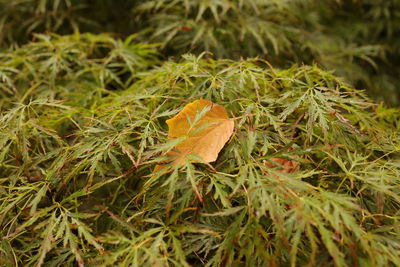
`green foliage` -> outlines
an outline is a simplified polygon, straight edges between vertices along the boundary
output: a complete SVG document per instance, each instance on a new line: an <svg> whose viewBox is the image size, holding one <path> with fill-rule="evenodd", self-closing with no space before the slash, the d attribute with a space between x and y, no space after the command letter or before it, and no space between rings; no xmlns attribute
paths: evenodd
<svg viewBox="0 0 400 267"><path fill-rule="evenodd" d="M400 16L400 0L356 0L352 1L330 0L313 1L309 0L274 1L210 0L195 1L181 0L112 1L102 0L0 0L0 43L24 42L32 37L32 33L55 32L60 34L71 33L75 31L100 33L105 31L127 36L140 31L144 40L162 43L162 51L168 56L177 56L189 52L199 54L204 51L212 52L217 57L236 59L244 57L262 56L275 65L284 68L294 63L318 64L327 70L335 70L336 74L344 77L356 87L368 89L370 95L379 101L384 100L391 105L399 105L400 93L396 86L400 81L398 77L400 70L397 60L400 56L399 30Z"/></svg>
<svg viewBox="0 0 400 267"><path fill-rule="evenodd" d="M178 61L157 62L155 46L135 42L134 36L122 41L106 35L76 34L67 36L35 35L35 41L1 54L0 179L0 256L6 266L74 266L78 265L123 266L301 266L305 265L316 266L391 266L400 263L399 209L400 205L400 110L370 103L367 97L332 74L315 66L296 66L286 69L276 69L262 59L214 60L205 56L186 55ZM186 104L197 99L206 99L224 106L235 120L235 133L215 162L209 165L188 163L182 168L167 167L170 173L153 172L155 165L165 159L165 152L177 142L168 140L166 120L178 113ZM283 173L266 166L275 157L296 161L301 165L294 173Z"/></svg>
<svg viewBox="0 0 400 267"><path fill-rule="evenodd" d="M163 42L168 54L173 53L181 54L187 51L197 52L210 51L219 57L238 58L252 56L263 56L276 65L284 67L293 62L303 62L309 64L316 62L327 69L335 70L338 75L343 76L355 85L368 88L372 94L379 100L385 99L389 104L398 104L399 92L395 89L398 82L400 44L397 37L400 33L398 28L400 13L400 1L392 0L372 1L368 0L350 1L325 0L321 1L244 1L232 0L210 1L164 0L166 1L148 0L134 9L143 16L139 17L148 21L148 25L144 30L152 40Z"/></svg>
<svg viewBox="0 0 400 267"><path fill-rule="evenodd" d="M212 52L216 57L236 59L257 56L261 56L277 66L285 68L294 63L317 64L325 69L334 70L336 75L344 77L356 88L365 88L378 101L385 100L388 105L400 105L399 74L400 42L399 44L400 0L355 0L351 1L335 0L293 0L289 1L279 0L270 1L262 0L203 0L199 1L185 0L108 1L104 0L0 0L0 43L22 43L32 38L32 33L55 32L60 34L71 33L75 31L96 33L109 32L125 36L140 32L142 40L161 43L161 50L165 56L179 56L188 52L199 54L205 51Z"/></svg>
<svg viewBox="0 0 400 267"><path fill-rule="evenodd" d="M0 21L0 41L21 41L27 38L27 35L36 32L41 32L50 31L54 32L59 31L70 31L78 28L85 20L79 17L77 13L78 10L84 8L84 5L79 5L76 0L73 5L69 0L56 1L38 0L19 0L13 1L5 0L1 0L0 3L1 16Z"/></svg>
<svg viewBox="0 0 400 267"><path fill-rule="evenodd" d="M400 0L365 0L343 1L338 0L304 1L297 0L253 1L226 0L210 1L165 0L161 1L151 0L142 1L72 0L51 1L45 0L0 0L0 43L23 42L31 38L33 32L56 32L61 34L70 33L77 30L100 33L105 31L127 36L135 32L141 32L143 39L162 43L163 52L168 56L179 55L189 52L199 54L204 51L209 51L218 57L238 59L242 57L263 56L276 66L286 68L289 64L303 62L310 65L316 62L326 69L335 70L337 75L344 77L356 87L368 89L369 94L379 101L384 100L391 105L399 105L400 93L397 88L399 68L397 60L400 56L399 30Z"/></svg>

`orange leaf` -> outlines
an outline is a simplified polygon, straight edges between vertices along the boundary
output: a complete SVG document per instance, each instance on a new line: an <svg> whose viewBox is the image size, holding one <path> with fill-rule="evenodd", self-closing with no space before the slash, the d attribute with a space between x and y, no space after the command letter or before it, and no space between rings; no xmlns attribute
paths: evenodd
<svg viewBox="0 0 400 267"><path fill-rule="evenodd" d="M173 162L173 165L181 166L185 164L189 154L194 154L201 158L202 162L212 162L216 160L220 151L231 136L233 132L234 124L233 120L229 118L228 114L224 107L206 100L197 100L185 106L183 110L174 117L166 121L169 127L168 139L184 138L185 139L166 154L172 157L169 162ZM157 165L156 170L160 169L163 166Z"/></svg>
<svg viewBox="0 0 400 267"><path fill-rule="evenodd" d="M299 168L299 163L295 161L285 159L281 158L270 158L270 161L277 163L278 164L270 163L272 162L267 162L265 163L266 167L271 168L276 168L277 172L284 173L291 173L297 171Z"/></svg>

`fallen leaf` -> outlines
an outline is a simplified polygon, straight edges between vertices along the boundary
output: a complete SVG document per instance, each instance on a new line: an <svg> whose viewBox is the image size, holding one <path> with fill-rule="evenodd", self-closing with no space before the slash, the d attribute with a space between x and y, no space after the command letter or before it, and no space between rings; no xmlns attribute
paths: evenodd
<svg viewBox="0 0 400 267"><path fill-rule="evenodd" d="M295 161L285 159L281 158L270 158L269 160L273 162L267 162L265 163L266 167L271 168L275 168L277 172L284 173L290 173L294 172L299 169L299 163Z"/></svg>
<svg viewBox="0 0 400 267"><path fill-rule="evenodd" d="M233 120L229 118L228 114L224 107L206 100L197 100L187 105L174 117L166 121L169 128L168 139L184 138L185 139L166 154L170 156L170 160L164 164L171 163L175 165L181 166L185 164L189 154L197 155L204 163L212 162L216 160L220 152L233 133L234 124ZM156 171L163 167L163 165L158 165L155 170ZM190 162L194 162L193 158L189 158Z"/></svg>

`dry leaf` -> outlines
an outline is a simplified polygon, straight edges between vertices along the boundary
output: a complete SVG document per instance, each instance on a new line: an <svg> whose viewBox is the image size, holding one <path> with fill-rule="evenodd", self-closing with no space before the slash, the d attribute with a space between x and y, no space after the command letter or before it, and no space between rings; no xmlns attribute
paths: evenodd
<svg viewBox="0 0 400 267"><path fill-rule="evenodd" d="M271 168L275 168L277 172L284 173L290 173L294 172L299 169L299 163L295 161L285 159L281 158L270 158L270 161L275 162L276 164L269 162L267 162L265 163L266 167Z"/></svg>
<svg viewBox="0 0 400 267"><path fill-rule="evenodd" d="M228 114L224 107L206 100L197 100L185 106L183 110L174 117L166 121L169 127L168 139L185 138L182 142L174 147L175 148L167 153L171 158L173 165L181 165L185 164L188 154L195 154L201 158L203 162L212 162L216 160L220 151L231 136L233 132L234 124L233 120L229 118ZM158 165L155 170L159 170L162 166Z"/></svg>

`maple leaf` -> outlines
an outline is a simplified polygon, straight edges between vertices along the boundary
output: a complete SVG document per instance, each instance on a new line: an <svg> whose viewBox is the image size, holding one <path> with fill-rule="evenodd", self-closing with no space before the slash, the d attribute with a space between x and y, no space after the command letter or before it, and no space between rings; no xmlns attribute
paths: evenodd
<svg viewBox="0 0 400 267"><path fill-rule="evenodd" d="M284 173L290 173L294 172L298 170L300 166L298 162L281 158L270 158L270 161L272 162L265 162L266 167L271 168L275 168L277 172ZM272 176L276 177L278 176L274 175Z"/></svg>
<svg viewBox="0 0 400 267"><path fill-rule="evenodd" d="M188 158L188 155L193 154L198 156L202 162L212 162L216 160L220 152L233 133L234 124L233 120L229 118L228 114L224 107L206 100L198 100L186 105L183 110L179 112L176 116L166 121L169 127L168 138L171 139L183 138L183 140L166 154L170 156L170 160L166 163L172 163L172 165L183 166L187 160L194 162L194 157ZM158 165L155 170L162 168L162 165Z"/></svg>

